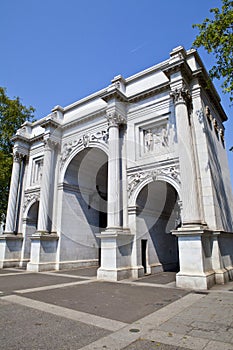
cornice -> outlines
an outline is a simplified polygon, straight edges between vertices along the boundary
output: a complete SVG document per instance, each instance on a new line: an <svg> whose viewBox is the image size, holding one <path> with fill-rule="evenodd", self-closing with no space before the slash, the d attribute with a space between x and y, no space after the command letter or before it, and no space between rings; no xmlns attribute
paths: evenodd
<svg viewBox="0 0 233 350"><path fill-rule="evenodd" d="M182 75L187 82L190 82L192 79L192 71L190 67L186 61L186 59L180 59L182 60L172 62L167 65L163 70L163 73L170 79L171 74L173 74L179 71L180 71Z"/></svg>
<svg viewBox="0 0 233 350"><path fill-rule="evenodd" d="M44 134L41 134L34 136L29 140L31 144L32 143L33 143L37 141L43 141L44 138Z"/></svg>
<svg viewBox="0 0 233 350"><path fill-rule="evenodd" d="M27 144L27 146L30 142L30 139L29 138L19 134L15 134L11 139L11 141L16 142L16 141L20 141Z"/></svg>
<svg viewBox="0 0 233 350"><path fill-rule="evenodd" d="M115 99L121 102L128 102L128 99L126 95L121 92L118 88L114 87L100 96L105 102L107 102L113 99Z"/></svg>
<svg viewBox="0 0 233 350"><path fill-rule="evenodd" d="M52 117L53 116L47 118L39 125L44 128L50 127L57 128L61 126L61 123L56 120Z"/></svg>

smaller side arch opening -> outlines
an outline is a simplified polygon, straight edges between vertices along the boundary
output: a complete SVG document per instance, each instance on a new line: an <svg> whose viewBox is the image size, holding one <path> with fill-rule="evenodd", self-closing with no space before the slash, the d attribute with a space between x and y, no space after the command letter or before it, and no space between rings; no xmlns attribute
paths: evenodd
<svg viewBox="0 0 233 350"><path fill-rule="evenodd" d="M25 233L23 247L23 260L25 261L29 261L30 259L31 244L31 240L30 237L34 234L36 233L37 229L38 219L39 201L35 201L28 210L26 218L24 219L25 227Z"/></svg>
<svg viewBox="0 0 233 350"><path fill-rule="evenodd" d="M164 181L154 181L144 186L139 193L136 202L138 208L136 220L137 234L137 239L142 242L138 245L140 251L138 255L142 265L146 274L154 273L164 271L171 271L175 272L179 271L178 241L176 236L172 235L172 231L178 227L180 220L180 209L178 204L179 198L177 192L172 185Z"/></svg>

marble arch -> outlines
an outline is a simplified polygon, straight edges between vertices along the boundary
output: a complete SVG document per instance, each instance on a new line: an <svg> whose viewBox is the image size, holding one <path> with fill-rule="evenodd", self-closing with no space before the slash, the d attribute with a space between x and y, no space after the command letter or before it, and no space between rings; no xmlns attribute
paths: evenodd
<svg viewBox="0 0 233 350"><path fill-rule="evenodd" d="M11 266L24 266L31 271L58 269L94 264L99 265L96 278L114 281L127 278L138 278L146 272L154 272L149 259L145 265L145 243L138 239L137 223L138 219L137 198L144 195L145 187L160 194L164 185L169 189L171 200L177 192L181 206L181 227L171 227L170 240L172 235L178 241L179 257L179 270L176 275L176 285L183 288L206 289L217 283L226 283L233 276L233 201L224 134L224 123L227 119L214 85L204 89L209 76L196 50L186 50L180 46L172 50L168 59L125 79L120 75L114 77L109 86L66 107L55 106L47 116L32 123L26 121L14 136L13 163L5 230L0 236L0 268ZM85 176L80 180L77 175L81 153L90 148L96 150L90 161L90 175L87 166ZM38 200L38 219L30 234L25 224L28 211ZM74 181L64 181L67 169L71 169L70 164L74 165ZM161 227L155 224L149 233L151 238L157 229L162 235ZM80 189L80 182L86 180L83 198ZM147 211L152 221L153 205ZM156 245L158 257L165 256ZM162 221L171 208L167 202L167 212L163 214ZM97 175L94 182L94 175L90 177L93 167ZM97 255L101 248L101 260ZM106 164L102 167L101 158ZM154 248L157 243L154 239Z"/></svg>
<svg viewBox="0 0 233 350"><path fill-rule="evenodd" d="M30 194L27 198L26 196L24 205L23 210L24 214L23 212L23 219L27 219L28 215L28 214L30 211L32 206L37 202L39 202L39 193L35 193L34 195L30 196Z"/></svg>
<svg viewBox="0 0 233 350"><path fill-rule="evenodd" d="M144 187L148 184L154 181L163 181L168 183L173 186L177 193L180 199L180 185L178 181L171 178L165 175L156 175L156 177L152 175L149 175L146 179L142 180L135 189L130 196L129 202L129 206L135 206L138 195L143 188Z"/></svg>
<svg viewBox="0 0 233 350"><path fill-rule="evenodd" d="M87 148L96 148L101 150L106 153L107 157L108 155L108 146L105 144L103 143L91 142L88 145L88 147L78 146L70 153L67 159L65 159L65 160L61 166L60 175L60 182L63 182L65 174L66 171L70 163L75 156L82 151Z"/></svg>
<svg viewBox="0 0 233 350"><path fill-rule="evenodd" d="M178 194L175 188L170 183L156 179L154 179L141 188L139 192L135 203L137 208L136 215L136 238L138 242L139 258L142 262L143 268L142 273L154 273L164 271L179 271L178 240L176 236L171 233L181 226L181 207Z"/></svg>

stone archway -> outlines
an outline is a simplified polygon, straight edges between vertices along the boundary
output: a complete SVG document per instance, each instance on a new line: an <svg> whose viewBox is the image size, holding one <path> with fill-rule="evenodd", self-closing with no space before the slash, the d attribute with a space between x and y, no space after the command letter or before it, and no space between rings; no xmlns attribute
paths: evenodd
<svg viewBox="0 0 233 350"><path fill-rule="evenodd" d="M24 230L24 238L22 250L22 263L20 264L24 265L30 260L31 248L31 239L32 235L36 233L37 229L38 219L39 201L37 200L32 203L27 212L26 218L24 220L25 227Z"/></svg>
<svg viewBox="0 0 233 350"><path fill-rule="evenodd" d="M59 260L60 268L65 268L67 264L74 266L87 265L98 265L100 258L100 244L98 236L107 226L107 196L108 158L106 153L98 148L94 148L87 147L74 156L67 167L64 175L62 203L61 220L61 229L59 241Z"/></svg>
<svg viewBox="0 0 233 350"><path fill-rule="evenodd" d="M143 267L145 273L153 273L161 271L178 271L179 265L178 243L177 238L171 232L177 228L180 224L180 211L178 203L178 194L174 187L165 181L156 181L148 183L142 188L137 197L136 203L137 207L136 226L136 233L138 242L139 258L139 262Z"/></svg>

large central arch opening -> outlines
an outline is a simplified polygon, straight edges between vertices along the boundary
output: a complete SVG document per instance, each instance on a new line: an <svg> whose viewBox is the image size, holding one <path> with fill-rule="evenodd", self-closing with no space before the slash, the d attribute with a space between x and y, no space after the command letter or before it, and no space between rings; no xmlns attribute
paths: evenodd
<svg viewBox="0 0 233 350"><path fill-rule="evenodd" d="M107 189L108 167L108 159L106 153L97 148L86 148L77 154L71 161L65 173L63 188L63 194L61 231L61 242L60 257L61 261L73 261L81 264L90 265L97 265L100 260L100 244L98 234L106 228L107 224Z"/></svg>
<svg viewBox="0 0 233 350"><path fill-rule="evenodd" d="M156 181L148 184L141 190L137 198L137 205L138 209L136 225L137 223L137 238L141 241L139 245L141 264L144 268L144 274L166 271L178 271L179 267L178 244L176 236L172 235L171 231L176 229L180 223L180 213L178 203L178 195L176 191L169 183L162 181Z"/></svg>

